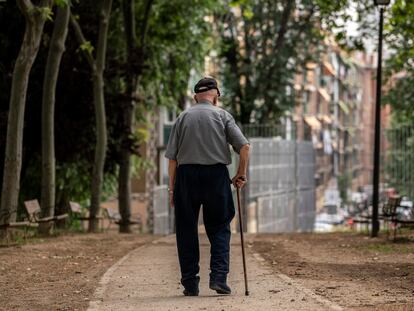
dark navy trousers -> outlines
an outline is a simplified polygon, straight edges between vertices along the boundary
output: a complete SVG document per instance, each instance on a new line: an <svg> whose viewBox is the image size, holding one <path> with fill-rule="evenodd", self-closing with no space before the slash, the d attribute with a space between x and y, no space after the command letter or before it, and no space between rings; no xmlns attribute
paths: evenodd
<svg viewBox="0 0 414 311"><path fill-rule="evenodd" d="M231 181L226 165L222 164L210 165L184 164L178 166L174 190L174 200L176 223L176 235L179 260L182 275L181 282L186 288L190 288L198 284L199 260L198 219L201 204L203 208L203 219L207 235L211 245L210 271L210 280L225 282L229 271L230 235L230 223L235 214L234 204L231 189Z"/></svg>

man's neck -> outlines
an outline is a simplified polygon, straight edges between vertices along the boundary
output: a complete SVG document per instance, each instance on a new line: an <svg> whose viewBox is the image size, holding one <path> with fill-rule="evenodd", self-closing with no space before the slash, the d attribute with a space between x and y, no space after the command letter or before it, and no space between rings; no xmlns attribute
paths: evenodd
<svg viewBox="0 0 414 311"><path fill-rule="evenodd" d="M196 104L209 104L214 106L214 103L211 101L204 99L197 102L199 103Z"/></svg>

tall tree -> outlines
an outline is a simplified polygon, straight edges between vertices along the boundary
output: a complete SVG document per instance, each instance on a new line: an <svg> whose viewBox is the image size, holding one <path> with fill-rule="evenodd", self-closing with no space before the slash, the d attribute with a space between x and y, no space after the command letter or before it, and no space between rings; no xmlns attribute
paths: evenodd
<svg viewBox="0 0 414 311"><path fill-rule="evenodd" d="M225 90L227 94L224 98L225 103L234 113L240 123L277 121L288 110L294 105L295 96L293 87L295 74L302 69L308 61L317 59L319 53L323 47L323 39L326 34L333 35L333 30L342 30L338 32L338 39L345 39L343 29L350 15L346 10L352 0L329 1L323 0L279 0L275 1L253 0L225 0L224 4L229 8L216 15L218 22L218 30L221 41L219 47L221 62L221 74ZM337 21L341 20L343 25Z"/></svg>
<svg viewBox="0 0 414 311"><path fill-rule="evenodd" d="M29 0L17 0L18 5L20 10L24 16L26 24L25 33L19 54L14 67L11 94L9 104L9 110L5 159L1 197L0 214L0 225L6 225L11 221L15 221L17 209L22 159L23 130L26 96L30 72L38 51L42 35L45 22L49 16L51 11L52 0L41 0L36 2L36 5Z"/></svg>
<svg viewBox="0 0 414 311"><path fill-rule="evenodd" d="M123 128L121 140L120 159L120 165L118 183L118 190L119 210L122 217L119 228L120 232L130 232L131 200L131 158L133 142L131 140L134 131L135 111L138 95L138 87L144 66L146 54L146 40L151 8L154 1L150 0L145 1L143 16L139 25L139 34L137 37L136 28L136 17L135 0L122 0L126 47L126 62L125 66L126 70L126 99L122 104L121 127Z"/></svg>
<svg viewBox="0 0 414 311"><path fill-rule="evenodd" d="M93 56L93 48L90 42L86 40L76 17L72 13L71 18L71 22L77 38L88 62L91 68L93 80L93 93L95 110L96 124L96 142L94 163L92 175L90 215L89 226L88 231L93 232L98 231L99 221L97 217L99 213L102 187L105 161L107 149L107 132L105 106L104 85L104 75L106 56L109 21L112 5L112 0L101 0L99 8L99 31L95 59Z"/></svg>
<svg viewBox="0 0 414 311"><path fill-rule="evenodd" d="M41 217L49 217L54 215L55 205L55 190L56 186L55 181L56 166L55 155L55 137L54 132L55 100L56 88L61 60L65 49L65 45L68 29L68 25L70 14L70 7L69 3L58 3L56 17L54 23L54 28L50 43L48 56L45 71L43 86L42 115L42 176L41 199ZM45 234L49 234L52 227L50 222L42 222L39 227L39 232Z"/></svg>

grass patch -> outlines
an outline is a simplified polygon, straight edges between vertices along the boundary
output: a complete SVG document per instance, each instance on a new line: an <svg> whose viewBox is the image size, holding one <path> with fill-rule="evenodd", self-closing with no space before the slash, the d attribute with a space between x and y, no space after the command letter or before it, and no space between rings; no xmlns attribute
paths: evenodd
<svg viewBox="0 0 414 311"><path fill-rule="evenodd" d="M355 247L360 250L365 251L376 253L389 254L405 254L412 253L414 252L414 248L405 245L378 243L373 243L371 244L359 245Z"/></svg>

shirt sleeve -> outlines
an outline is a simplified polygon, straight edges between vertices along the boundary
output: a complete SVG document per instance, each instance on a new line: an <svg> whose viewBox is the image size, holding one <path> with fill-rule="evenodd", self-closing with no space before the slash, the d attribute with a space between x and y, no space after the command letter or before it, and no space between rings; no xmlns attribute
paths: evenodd
<svg viewBox="0 0 414 311"><path fill-rule="evenodd" d="M225 126L225 130L228 143L232 146L235 152L240 153L240 149L245 145L250 143L249 142L240 129L236 123L233 117L230 113L226 112L225 113L226 117Z"/></svg>
<svg viewBox="0 0 414 311"><path fill-rule="evenodd" d="M178 122L176 121L171 130L167 146L166 150L165 157L171 160L177 160L178 146L178 139L177 124Z"/></svg>

